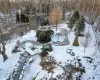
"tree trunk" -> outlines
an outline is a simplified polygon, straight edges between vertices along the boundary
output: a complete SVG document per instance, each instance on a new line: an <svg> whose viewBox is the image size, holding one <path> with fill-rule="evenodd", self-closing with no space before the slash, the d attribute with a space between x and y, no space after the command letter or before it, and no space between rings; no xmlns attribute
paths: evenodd
<svg viewBox="0 0 100 80"><path fill-rule="evenodd" d="M57 30L57 23L56 25L56 32Z"/></svg>
<svg viewBox="0 0 100 80"><path fill-rule="evenodd" d="M77 6L77 9L75 10L79 10L80 5L82 1L83 0L80 0Z"/></svg>
<svg viewBox="0 0 100 80"><path fill-rule="evenodd" d="M95 22L91 20L93 19L92 18L94 14L94 12L96 0L93 0L93 5L91 14L89 18L90 23L93 24Z"/></svg>
<svg viewBox="0 0 100 80"><path fill-rule="evenodd" d="M86 49L87 48L84 48L84 54Z"/></svg>
<svg viewBox="0 0 100 80"><path fill-rule="evenodd" d="M96 33L98 29L100 24L100 18L99 21L95 30Z"/></svg>
<svg viewBox="0 0 100 80"><path fill-rule="evenodd" d="M84 4L82 11L82 15L81 16L85 15L84 14L84 13L86 6L85 8L86 3L85 0L84 1L83 5Z"/></svg>
<svg viewBox="0 0 100 80"><path fill-rule="evenodd" d="M7 55L5 53L5 43L3 37L3 35L0 27L0 33L2 41L2 55L4 59L4 61L8 59Z"/></svg>

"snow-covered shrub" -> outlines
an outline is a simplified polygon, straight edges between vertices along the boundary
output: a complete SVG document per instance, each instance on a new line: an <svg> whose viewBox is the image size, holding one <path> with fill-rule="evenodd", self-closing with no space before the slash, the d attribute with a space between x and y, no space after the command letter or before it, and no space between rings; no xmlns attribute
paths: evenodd
<svg viewBox="0 0 100 80"><path fill-rule="evenodd" d="M78 38L78 34L76 34L75 41L74 39L73 46L79 46Z"/></svg>
<svg viewBox="0 0 100 80"><path fill-rule="evenodd" d="M31 80L35 80L37 78L35 77Z"/></svg>
<svg viewBox="0 0 100 80"><path fill-rule="evenodd" d="M47 30L37 30L36 33L37 40L42 43L45 43L51 41L51 37L53 34L54 33L53 30L49 30L51 29Z"/></svg>
<svg viewBox="0 0 100 80"><path fill-rule="evenodd" d="M42 57L41 60L40 64L42 67L42 69L48 71L49 74L51 72L52 74L56 64L56 62L54 58L55 57L49 56L44 56L46 57Z"/></svg>
<svg viewBox="0 0 100 80"><path fill-rule="evenodd" d="M41 57L44 57L49 54L48 53L47 51L42 51L40 54Z"/></svg>
<svg viewBox="0 0 100 80"><path fill-rule="evenodd" d="M69 24L68 22L68 26L71 30L78 19L79 21L79 12L78 11L74 11L74 12L71 18Z"/></svg>
<svg viewBox="0 0 100 80"><path fill-rule="evenodd" d="M48 51L52 51L53 50L51 44L47 44L43 45L42 51L43 50Z"/></svg>
<svg viewBox="0 0 100 80"><path fill-rule="evenodd" d="M12 53L20 52L19 48L20 46L20 42L19 39L16 43L15 47L13 48Z"/></svg>
<svg viewBox="0 0 100 80"><path fill-rule="evenodd" d="M20 42L21 41L17 40L16 44L19 48L20 44Z"/></svg>
<svg viewBox="0 0 100 80"><path fill-rule="evenodd" d="M76 59L74 59L69 63L68 63L64 66L63 67L60 63L60 66L58 63L58 67L59 66L63 69L63 73L59 75L55 76L58 77L55 79L60 80L80 80L81 77L84 72L85 74L85 70L80 61L77 60L79 59L74 58Z"/></svg>
<svg viewBox="0 0 100 80"><path fill-rule="evenodd" d="M48 53L48 51L52 51L52 47L51 44L45 44L44 46L43 44L41 55L40 53L41 57L42 57L46 56Z"/></svg>

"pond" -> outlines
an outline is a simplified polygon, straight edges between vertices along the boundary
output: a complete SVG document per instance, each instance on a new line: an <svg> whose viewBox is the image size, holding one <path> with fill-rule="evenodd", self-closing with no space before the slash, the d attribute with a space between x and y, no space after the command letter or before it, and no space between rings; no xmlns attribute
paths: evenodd
<svg viewBox="0 0 100 80"><path fill-rule="evenodd" d="M58 28L56 32L56 28L52 28L53 32L54 30L54 35L52 36L51 41L55 43L58 42L56 43L60 43L64 45L69 45L70 43L68 37L68 31L67 30L62 28Z"/></svg>
<svg viewBox="0 0 100 80"><path fill-rule="evenodd" d="M55 42L63 42L65 38L61 33L57 33L52 36L52 41Z"/></svg>

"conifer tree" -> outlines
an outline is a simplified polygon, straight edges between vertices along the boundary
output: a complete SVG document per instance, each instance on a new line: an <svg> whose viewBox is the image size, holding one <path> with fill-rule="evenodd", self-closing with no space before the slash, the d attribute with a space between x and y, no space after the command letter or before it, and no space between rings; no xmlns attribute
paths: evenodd
<svg viewBox="0 0 100 80"><path fill-rule="evenodd" d="M25 22L25 16L22 12L21 15L21 22Z"/></svg>
<svg viewBox="0 0 100 80"><path fill-rule="evenodd" d="M25 22L29 22L29 17L27 16L25 16Z"/></svg>
<svg viewBox="0 0 100 80"><path fill-rule="evenodd" d="M79 21L79 12L78 11L74 11L73 15L72 16L68 25L68 26L71 30L78 19Z"/></svg>
<svg viewBox="0 0 100 80"><path fill-rule="evenodd" d="M83 32L85 28L85 24L83 16L77 21L77 22L76 26L78 30L78 34L81 35L82 35L81 32Z"/></svg>
<svg viewBox="0 0 100 80"><path fill-rule="evenodd" d="M78 35L77 33L73 43L73 46L79 46L78 39Z"/></svg>
<svg viewBox="0 0 100 80"><path fill-rule="evenodd" d="M19 14L20 13L16 13L16 21L19 22L20 21Z"/></svg>

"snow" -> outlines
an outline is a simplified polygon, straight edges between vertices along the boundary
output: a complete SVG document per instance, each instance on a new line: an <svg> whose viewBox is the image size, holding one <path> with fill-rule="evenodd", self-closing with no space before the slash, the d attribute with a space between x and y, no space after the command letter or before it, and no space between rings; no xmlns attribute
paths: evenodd
<svg viewBox="0 0 100 80"><path fill-rule="evenodd" d="M59 42L63 42L64 39L66 38L64 36L60 36L60 35L55 34L52 36L52 41L55 42L59 41ZM59 36L59 37L58 37Z"/></svg>
<svg viewBox="0 0 100 80"><path fill-rule="evenodd" d="M29 32L28 31L27 35L24 35L21 39L20 41L22 42L28 40L32 40L36 41L37 40L36 36L36 32L33 30Z"/></svg>
<svg viewBox="0 0 100 80"><path fill-rule="evenodd" d="M1 68L0 73L1 73L0 76L0 80L6 80L10 75L13 71L13 70L17 68L20 55L20 54L26 52L22 50L24 49L21 49L21 52L16 53L12 53L12 50L16 44L16 41L18 40L22 41L29 40L30 39L31 41L33 37L34 41L36 39L34 35L35 35L35 31L31 31L26 34L28 35L26 35L21 38L19 37L18 39L14 40L10 40L13 41L11 43L7 43L6 46L6 53L8 57L8 59L4 62L3 63L3 58L1 54L0 55L0 70ZM27 47L27 45L26 43L27 48L29 45ZM33 34L33 35L32 36L32 34ZM30 50L29 49L29 51L30 51Z"/></svg>
<svg viewBox="0 0 100 80"><path fill-rule="evenodd" d="M86 64L85 60L86 61L83 57L86 56L90 56L91 57L92 56L94 52L94 48L93 44L89 47L87 48L86 53L84 53L84 49L82 45L81 45L78 47L73 47L72 44L74 40L75 36L74 32L70 32L68 35L68 37L71 43L69 44L71 45L63 46L57 46L53 45L53 51L49 53L49 55L54 57L54 59L58 62L56 63L62 62L60 63L66 64L64 63L68 60L71 60L76 57L81 58L82 64L84 67L85 65L86 71L87 71L85 75L92 73L91 72L91 68L92 70L91 65ZM44 70L40 70L39 73L39 74L36 79L36 80L40 80L42 76L43 79L43 76L47 76L47 71L46 73ZM59 68L61 67L57 67L55 70L55 72L53 76L55 76L62 73L64 71L60 71L63 70ZM75 56L73 57L69 54L66 53L66 50L69 49L71 49L69 48L73 49L73 51L75 54ZM95 35L91 34L93 39L92 41L94 44L95 41L94 36ZM53 31L56 33L60 33L59 28L58 31ZM92 33L92 29L90 28L89 27L90 31L89 29L90 33ZM84 78L83 78L82 80L88 80ZM34 75L36 75L35 71L33 74ZM80 41L82 38L79 38ZM48 74L49 77L51 75L49 74ZM64 27L65 29L65 25L64 23ZM63 26L63 24L60 25ZM34 64L35 66L35 61ZM27 80L30 78L26 79ZM34 66L33 67L34 69ZM37 69L38 71L38 68Z"/></svg>
<svg viewBox="0 0 100 80"><path fill-rule="evenodd" d="M30 64L30 65L25 68L27 68L25 72L25 76L24 74L25 78L24 76L23 80L32 80L33 78L34 76L35 78L35 74L36 76L38 72L42 69L41 66L39 66L41 60L39 56L35 56L35 60L33 56L34 62L36 64ZM33 74L34 74L34 75L33 76Z"/></svg>
<svg viewBox="0 0 100 80"><path fill-rule="evenodd" d="M41 49L38 49L34 50L34 51L29 48L24 49L31 55L33 55L38 54L42 52Z"/></svg>
<svg viewBox="0 0 100 80"><path fill-rule="evenodd" d="M0 61L3 62L3 57L0 53Z"/></svg>
<svg viewBox="0 0 100 80"><path fill-rule="evenodd" d="M17 54L15 55L7 60L8 61L2 62L0 62L0 69L1 67L0 74L1 72L0 76L0 80L6 80L13 71L15 69L17 69L15 68L19 65L17 65L18 63L17 62L19 58L19 55Z"/></svg>
<svg viewBox="0 0 100 80"><path fill-rule="evenodd" d="M56 28L53 28L53 31L56 33L54 34L59 33L62 31L59 29L56 30Z"/></svg>
<svg viewBox="0 0 100 80"><path fill-rule="evenodd" d="M86 49L86 51L84 54L84 48L81 43L81 41L84 39L81 37L79 37L79 42L80 46L76 47L75 47L72 45L75 37L75 33L72 31L71 33L70 30L67 26L67 24L63 23L64 24L60 24L59 23L58 28L56 32L56 28L51 28L54 30L55 34L57 33L61 33L61 28L66 29L68 32L68 38L70 42L70 44L68 45L63 45L65 46L59 45L61 46L52 45L53 49L53 51L51 52L49 52L49 56L51 56L55 59L57 63L61 62L63 66L64 65L65 65L67 61L70 61L74 59L74 58L78 58L81 59L81 62L84 67L85 67L86 73L83 74L81 80L89 80L89 78L90 77L91 77L90 80L93 80L92 78L93 78L93 75L95 78L94 80L98 80L100 80L100 78L97 78L100 73L99 71L100 67L97 67L94 71L94 64L96 65L98 64L97 61L100 61L99 57L98 59L97 57L99 53L99 52L94 55L96 47L95 44L94 46L96 39L95 41L95 36L93 31L91 25L90 25L86 23L86 26L85 33L89 31L89 33L90 33L92 37L90 47L89 45ZM19 40L20 40L20 42L26 41L28 40L37 41L36 34L37 33L33 30L31 30L31 31L27 33L27 34L22 37L18 37L16 40L12 40L12 42L11 43L7 43L6 46L6 53L8 57L8 59L4 62L3 63L3 58L1 54L0 55L0 80L6 80L13 71L13 70L17 68L20 55L21 54L25 52L21 47L20 50L21 48L21 52L16 53L12 53L12 50L15 45L16 45L16 41ZM41 65L40 67L41 57L40 58L39 54L41 51L41 49L42 45L38 46L36 45L35 44L36 48L35 50L31 50L30 47L35 45L29 43L25 43L25 50L32 56L29 61L32 60L33 60L33 62L28 64L25 69L23 80L32 80L35 76L36 78L36 80L39 80L45 77L50 78L51 76L56 77L58 75L63 73L63 71L61 67L57 66L56 67L54 70L54 74L53 75L44 70L43 71ZM95 63L89 63L86 58L83 57L89 57L93 58L94 62ZM67 51L68 49L72 49L73 53L74 51L75 56L71 56L73 55L67 53ZM52 41L56 42L58 41L58 37L53 36L52 39ZM63 41L64 37L65 36L60 36L59 41ZM95 74L96 74L98 75L95 76Z"/></svg>
<svg viewBox="0 0 100 80"><path fill-rule="evenodd" d="M50 52L51 57L52 55L56 61L59 62L61 61L62 63L68 61L66 60L70 60L74 57L70 57L72 56L66 53L66 51L67 47L63 46L62 47L60 46L53 46L53 50L54 51ZM67 55L67 59L66 57Z"/></svg>
<svg viewBox="0 0 100 80"><path fill-rule="evenodd" d="M27 48L29 48L33 45L30 43L25 43L25 47Z"/></svg>

